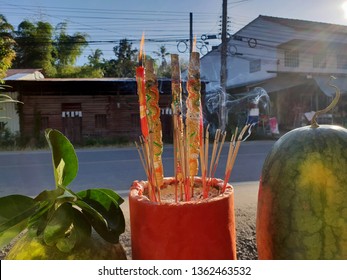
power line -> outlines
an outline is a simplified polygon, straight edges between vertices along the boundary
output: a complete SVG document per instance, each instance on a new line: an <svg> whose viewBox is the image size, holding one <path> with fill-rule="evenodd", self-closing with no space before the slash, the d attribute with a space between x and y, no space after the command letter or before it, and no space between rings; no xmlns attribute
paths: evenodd
<svg viewBox="0 0 347 280"><path fill-rule="evenodd" d="M37 19L37 15L42 21L53 22L68 22L67 31L83 32L88 34L90 40L86 41L90 44L89 49L94 46L100 46L103 52L113 52L108 48L113 48L114 44L125 38L134 43L138 43L142 33L144 31L146 35L147 49L158 48L158 44L164 44L176 49L177 42L187 40L189 36L189 13L181 11L156 11L116 9L93 9L81 7L77 8L56 6L22 5L7 1L0 1L2 9L1 13L25 19L31 17ZM194 33L198 38L203 34L209 33L218 34L219 30L218 22L221 11L217 13L203 12L194 12ZM230 2L228 6L239 5L250 0L236 0ZM241 25L235 17L233 20L233 25Z"/></svg>

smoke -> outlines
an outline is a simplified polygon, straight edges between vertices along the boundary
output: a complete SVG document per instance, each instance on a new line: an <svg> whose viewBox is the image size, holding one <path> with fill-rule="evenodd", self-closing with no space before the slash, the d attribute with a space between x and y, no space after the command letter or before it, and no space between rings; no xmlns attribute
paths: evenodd
<svg viewBox="0 0 347 280"><path fill-rule="evenodd" d="M260 87L256 87L251 91L239 94L227 94L221 90L220 87L206 93L204 105L205 109L204 122L209 123L212 130L219 128L224 130L223 127L236 126L241 127L248 123L252 123L256 118L251 118L255 111L259 114L270 115L270 99L266 91Z"/></svg>

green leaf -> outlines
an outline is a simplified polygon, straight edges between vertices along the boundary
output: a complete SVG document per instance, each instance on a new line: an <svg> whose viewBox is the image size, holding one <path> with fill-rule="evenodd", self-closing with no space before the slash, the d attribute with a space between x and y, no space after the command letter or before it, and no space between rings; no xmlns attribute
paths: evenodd
<svg viewBox="0 0 347 280"><path fill-rule="evenodd" d="M30 216L33 215L39 206L32 198L26 196L20 195L11 195L9 196L1 197L0 200L0 248L5 245L22 231L26 226Z"/></svg>
<svg viewBox="0 0 347 280"><path fill-rule="evenodd" d="M55 201L43 201L39 203L39 207L37 211L29 218L28 224L28 228L35 228L37 232L37 235L40 235L43 231L46 226L47 222L47 219L49 211L51 210L55 203Z"/></svg>
<svg viewBox="0 0 347 280"><path fill-rule="evenodd" d="M77 174L78 170L78 159L73 146L69 140L62 133L57 130L51 129L46 129L45 134L47 140L52 151L52 159L54 170L54 175L57 188L59 186L65 187L69 185L75 178Z"/></svg>
<svg viewBox="0 0 347 280"><path fill-rule="evenodd" d="M69 203L65 203L56 209L51 218L48 222L43 233L43 237L46 244L51 245L55 245L59 239L65 238L65 236L69 231L71 227L73 222L73 218L72 205Z"/></svg>
<svg viewBox="0 0 347 280"><path fill-rule="evenodd" d="M7 245L20 233L27 227L27 219L26 219L12 227L7 229L7 230L0 233L0 249Z"/></svg>
<svg viewBox="0 0 347 280"><path fill-rule="evenodd" d="M92 231L91 225L90 224L84 215L79 209L73 208L74 214L74 220L73 224L74 224L73 230L75 233L77 237L77 242L80 243L85 243L90 238Z"/></svg>
<svg viewBox="0 0 347 280"><path fill-rule="evenodd" d="M98 188L100 189L92 189L92 191L103 193L109 197L113 202L119 205L121 205L124 201L125 200L114 191L110 189ZM81 191L80 193L87 192L85 191Z"/></svg>
<svg viewBox="0 0 347 280"><path fill-rule="evenodd" d="M123 213L119 205L124 201L121 197L113 191L108 189L90 189L76 193L81 200L77 200L76 203L82 210L94 228L99 234L102 237L107 241L113 243L119 243L119 235L123 233L125 229L125 221Z"/></svg>
<svg viewBox="0 0 347 280"><path fill-rule="evenodd" d="M60 196L64 194L65 190L61 188L56 188L58 189L50 190L46 190L42 191L39 195L36 196L34 200L37 201L53 201L57 199Z"/></svg>
<svg viewBox="0 0 347 280"><path fill-rule="evenodd" d="M71 230L68 236L63 237L57 240L56 245L57 248L62 252L68 253L69 252L75 247L77 240L77 236L75 231L73 230Z"/></svg>
<svg viewBox="0 0 347 280"><path fill-rule="evenodd" d="M91 226L88 222L84 216L79 210L74 208L70 203L64 203L54 212L44 231L43 236L44 240L47 245L55 245L60 251L65 252L70 252L77 244L85 242L90 238L91 234Z"/></svg>

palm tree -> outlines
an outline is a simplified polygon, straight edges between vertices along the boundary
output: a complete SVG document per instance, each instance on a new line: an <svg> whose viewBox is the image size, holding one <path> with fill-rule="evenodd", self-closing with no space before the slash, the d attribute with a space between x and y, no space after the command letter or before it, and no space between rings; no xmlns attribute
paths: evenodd
<svg viewBox="0 0 347 280"><path fill-rule="evenodd" d="M166 45L161 45L159 49L159 52L155 51L152 52L161 59L161 64L158 69L158 75L164 76L168 76L169 75L169 71L167 66L168 66L166 59L166 55L167 56L170 54L167 50L165 46Z"/></svg>

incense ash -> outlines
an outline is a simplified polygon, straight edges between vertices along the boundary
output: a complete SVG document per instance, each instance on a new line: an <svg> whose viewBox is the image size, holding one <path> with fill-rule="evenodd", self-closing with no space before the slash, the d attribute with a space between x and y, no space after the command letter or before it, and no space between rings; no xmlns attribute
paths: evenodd
<svg viewBox="0 0 347 280"><path fill-rule="evenodd" d="M203 190L204 192L202 178L200 177L195 177L194 180L192 194L190 201L184 201L182 197L184 197L184 193L177 195L177 188L179 184L173 177L168 177L164 179L164 183L160 190L161 199L160 203L163 204L175 204L173 203L182 204L192 202L201 202L209 200L217 197L222 195L221 192L222 186L224 185L224 181L220 179L214 179L209 182L210 186L208 196L204 198ZM149 199L148 186L148 182L141 181L132 188L136 188L138 191L138 195L143 196ZM178 198L179 195L182 198Z"/></svg>

